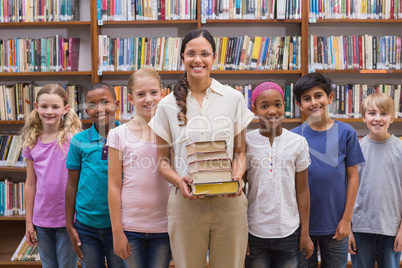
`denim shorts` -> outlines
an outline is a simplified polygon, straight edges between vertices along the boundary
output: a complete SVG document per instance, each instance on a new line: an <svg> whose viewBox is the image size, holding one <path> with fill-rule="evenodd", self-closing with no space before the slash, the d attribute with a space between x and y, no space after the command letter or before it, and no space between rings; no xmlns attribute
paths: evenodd
<svg viewBox="0 0 402 268"><path fill-rule="evenodd" d="M249 246L250 254L246 258L246 268L267 268L271 267L290 268L296 268L298 263L299 255L299 250L300 228L298 228L295 232L288 236L283 238L260 238L253 235L249 233Z"/></svg>

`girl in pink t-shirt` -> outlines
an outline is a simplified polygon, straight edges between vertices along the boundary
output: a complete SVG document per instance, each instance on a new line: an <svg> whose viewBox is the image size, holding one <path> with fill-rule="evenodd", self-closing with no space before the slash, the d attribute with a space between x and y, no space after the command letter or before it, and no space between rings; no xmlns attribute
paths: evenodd
<svg viewBox="0 0 402 268"><path fill-rule="evenodd" d="M71 137L81 129L81 122L75 113L70 108L66 91L59 84L49 84L42 87L38 93L34 105L35 109L30 113L22 130L24 141L23 157L27 159L27 174L25 186L26 214L26 240L32 246L38 244L41 262L43 267L77 267L77 258L65 227L65 190L67 179L67 170L65 164ZM36 229L37 241L34 233Z"/></svg>
<svg viewBox="0 0 402 268"><path fill-rule="evenodd" d="M155 135L148 125L148 123L155 113L157 105L161 99L161 84L159 75L152 69L140 69L131 75L128 82L129 93L128 98L130 102L136 109L136 115L127 123L109 131L107 143L109 147L108 181L108 199L113 235L114 253L123 259L127 267L138 267L159 268L168 267L171 259L171 254L167 229L167 203L170 190L168 184L160 175L157 170L157 155Z"/></svg>

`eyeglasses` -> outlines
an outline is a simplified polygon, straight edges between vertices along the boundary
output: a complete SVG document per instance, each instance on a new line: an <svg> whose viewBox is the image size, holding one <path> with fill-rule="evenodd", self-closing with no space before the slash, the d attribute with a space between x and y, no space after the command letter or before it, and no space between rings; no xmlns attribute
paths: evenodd
<svg viewBox="0 0 402 268"><path fill-rule="evenodd" d="M200 53L190 52L186 52L188 53L183 53L182 55L187 57L190 58L194 58L198 55L202 58L207 58L215 53L213 52L204 52Z"/></svg>

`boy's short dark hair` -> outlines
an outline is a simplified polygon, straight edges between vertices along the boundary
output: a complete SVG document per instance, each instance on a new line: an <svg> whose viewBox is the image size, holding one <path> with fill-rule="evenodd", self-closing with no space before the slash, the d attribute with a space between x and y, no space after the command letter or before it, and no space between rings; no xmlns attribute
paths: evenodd
<svg viewBox="0 0 402 268"><path fill-rule="evenodd" d="M309 73L298 79L294 87L293 92L294 95L297 102L300 103L301 101L301 96L308 90L312 88L317 87L323 89L328 96L329 96L332 91L331 85L332 83L331 79L330 79L326 77L320 73Z"/></svg>
<svg viewBox="0 0 402 268"><path fill-rule="evenodd" d="M102 82L96 82L98 83L94 83L89 86L85 94L85 100L88 93L89 92L93 90L99 89L101 88L107 90L111 93L114 100L116 100L116 95L114 90L113 87L106 83Z"/></svg>

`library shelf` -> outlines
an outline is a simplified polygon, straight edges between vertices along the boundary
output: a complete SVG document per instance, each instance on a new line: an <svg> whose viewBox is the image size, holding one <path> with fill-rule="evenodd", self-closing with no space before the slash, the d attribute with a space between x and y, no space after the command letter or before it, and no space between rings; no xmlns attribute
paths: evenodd
<svg viewBox="0 0 402 268"><path fill-rule="evenodd" d="M10 216L0 216L0 221L25 221L25 215L12 215Z"/></svg>
<svg viewBox="0 0 402 268"><path fill-rule="evenodd" d="M52 72L0 72L0 77L3 76L58 76L56 75L65 76L89 76L93 73L90 71L56 71Z"/></svg>
<svg viewBox="0 0 402 268"><path fill-rule="evenodd" d="M321 23L402 23L402 19L316 19L316 21L314 22L309 21L310 24Z"/></svg>
<svg viewBox="0 0 402 268"><path fill-rule="evenodd" d="M245 74L297 74L299 75L303 72L300 70L211 70L211 74L234 74L238 75ZM104 71L103 70L102 75L130 75L135 71L133 70L131 71ZM166 75L170 75L183 74L185 70L176 70L174 71L156 71L160 74Z"/></svg>
<svg viewBox="0 0 402 268"><path fill-rule="evenodd" d="M7 27L14 26L21 27L28 26L26 27L33 26L37 27L54 26L79 26L86 25L90 26L92 22L88 21L53 21L51 22L6 22L0 23L0 27Z"/></svg>
<svg viewBox="0 0 402 268"><path fill-rule="evenodd" d="M352 73L361 74L402 74L402 70L395 69L379 70L359 70L355 69L345 70L329 70L315 69L315 72L322 73L349 73L354 74Z"/></svg>
<svg viewBox="0 0 402 268"><path fill-rule="evenodd" d="M159 26L165 24L170 24L168 25L177 24L197 24L197 20L136 20L132 21L102 21L103 25L103 26L110 25L155 25L155 24ZM99 26L99 21L98 24Z"/></svg>
<svg viewBox="0 0 402 268"><path fill-rule="evenodd" d="M245 23L262 23L266 24L271 23L288 23L292 24L293 23L298 24L302 22L302 20L300 19L207 19L205 24L212 24L210 23L219 24L226 24Z"/></svg>
<svg viewBox="0 0 402 268"><path fill-rule="evenodd" d="M0 167L0 171L3 172L26 172L26 168L24 167Z"/></svg>
<svg viewBox="0 0 402 268"><path fill-rule="evenodd" d="M255 74L297 74L299 75L303 72L300 70L211 70L211 74Z"/></svg>
<svg viewBox="0 0 402 268"><path fill-rule="evenodd" d="M25 123L25 121L23 120L0 120L0 125L20 125Z"/></svg>

